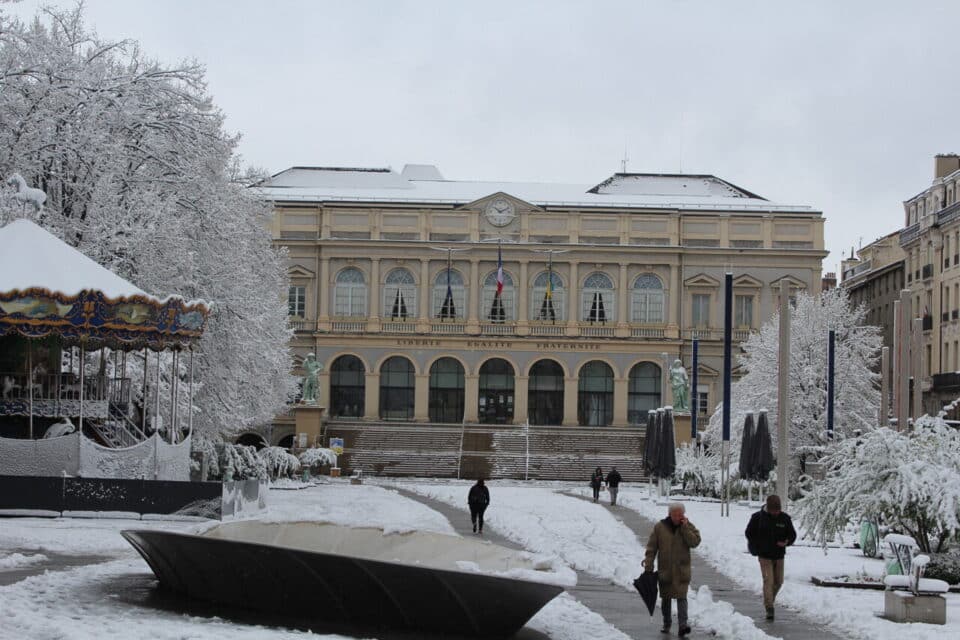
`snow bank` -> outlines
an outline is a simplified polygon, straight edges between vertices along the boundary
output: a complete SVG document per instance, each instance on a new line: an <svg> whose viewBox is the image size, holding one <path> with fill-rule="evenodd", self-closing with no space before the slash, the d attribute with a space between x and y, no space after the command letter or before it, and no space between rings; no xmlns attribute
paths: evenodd
<svg viewBox="0 0 960 640"><path fill-rule="evenodd" d="M5 570L14 569L46 561L48 560L47 556L40 554L25 555L20 553L12 553L5 555L0 555L0 570Z"/></svg>

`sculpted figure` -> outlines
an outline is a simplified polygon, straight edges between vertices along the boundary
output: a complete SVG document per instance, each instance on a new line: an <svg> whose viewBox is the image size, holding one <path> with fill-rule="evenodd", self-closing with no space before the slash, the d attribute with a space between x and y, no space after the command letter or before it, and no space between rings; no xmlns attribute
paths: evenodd
<svg viewBox="0 0 960 640"><path fill-rule="evenodd" d="M681 360L676 359L673 364L670 370L670 376L673 398L673 409L677 412L690 410L689 393L689 382L686 370L683 366Z"/></svg>
<svg viewBox="0 0 960 640"><path fill-rule="evenodd" d="M302 365L305 372L303 379L302 390L302 403L315 404L317 401L318 379L318 373L322 370L323 365L316 361L315 353L308 353Z"/></svg>

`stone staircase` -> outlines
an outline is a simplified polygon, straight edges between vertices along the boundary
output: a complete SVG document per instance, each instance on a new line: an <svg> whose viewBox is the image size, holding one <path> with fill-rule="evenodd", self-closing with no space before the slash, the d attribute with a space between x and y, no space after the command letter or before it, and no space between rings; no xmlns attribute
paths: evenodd
<svg viewBox="0 0 960 640"><path fill-rule="evenodd" d="M510 425L443 425L419 423L370 423L331 421L326 428L326 437L343 437L345 448L339 464L346 474L360 469L366 474L389 476L456 477L470 478L475 477L549 480L581 480L586 483L595 466L601 466L606 473L614 464L627 482L644 480L642 468L643 431L637 428L529 427Z"/></svg>

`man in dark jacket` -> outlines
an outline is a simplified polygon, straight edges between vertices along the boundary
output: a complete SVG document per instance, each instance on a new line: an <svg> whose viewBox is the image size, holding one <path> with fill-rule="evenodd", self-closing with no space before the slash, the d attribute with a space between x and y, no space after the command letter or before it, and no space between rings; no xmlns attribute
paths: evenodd
<svg viewBox="0 0 960 640"><path fill-rule="evenodd" d="M767 496L765 507L752 515L745 532L750 552L758 557L763 581L763 597L767 620L774 620L774 600L783 583L785 548L794 543L797 536L790 516L781 510L781 501L778 495Z"/></svg>
<svg viewBox="0 0 960 640"><path fill-rule="evenodd" d="M468 505L470 510L474 533L478 533L478 524L479 526L479 533L482 534L484 512L490 501L489 489L485 486L483 479L478 479L476 483L471 488L468 495Z"/></svg>
<svg viewBox="0 0 960 640"><path fill-rule="evenodd" d="M612 467L610 472L607 475L606 480L608 491L610 496L611 506L616 506L619 485L622 480L622 477L616 469L616 467Z"/></svg>

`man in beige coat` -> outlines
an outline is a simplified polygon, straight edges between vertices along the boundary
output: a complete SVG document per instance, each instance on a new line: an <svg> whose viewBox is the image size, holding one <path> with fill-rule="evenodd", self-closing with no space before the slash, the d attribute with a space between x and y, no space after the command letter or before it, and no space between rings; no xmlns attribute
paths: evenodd
<svg viewBox="0 0 960 640"><path fill-rule="evenodd" d="M691 577L691 560L690 549L697 547L702 540L698 530L686 517L684 504L678 502L669 504L668 517L656 523L647 543L644 567L645 571L653 571L655 558L657 558L658 578L663 619L662 633L669 633L671 626L671 599L677 599L678 632L679 636L686 636L691 630L688 621L687 594Z"/></svg>

